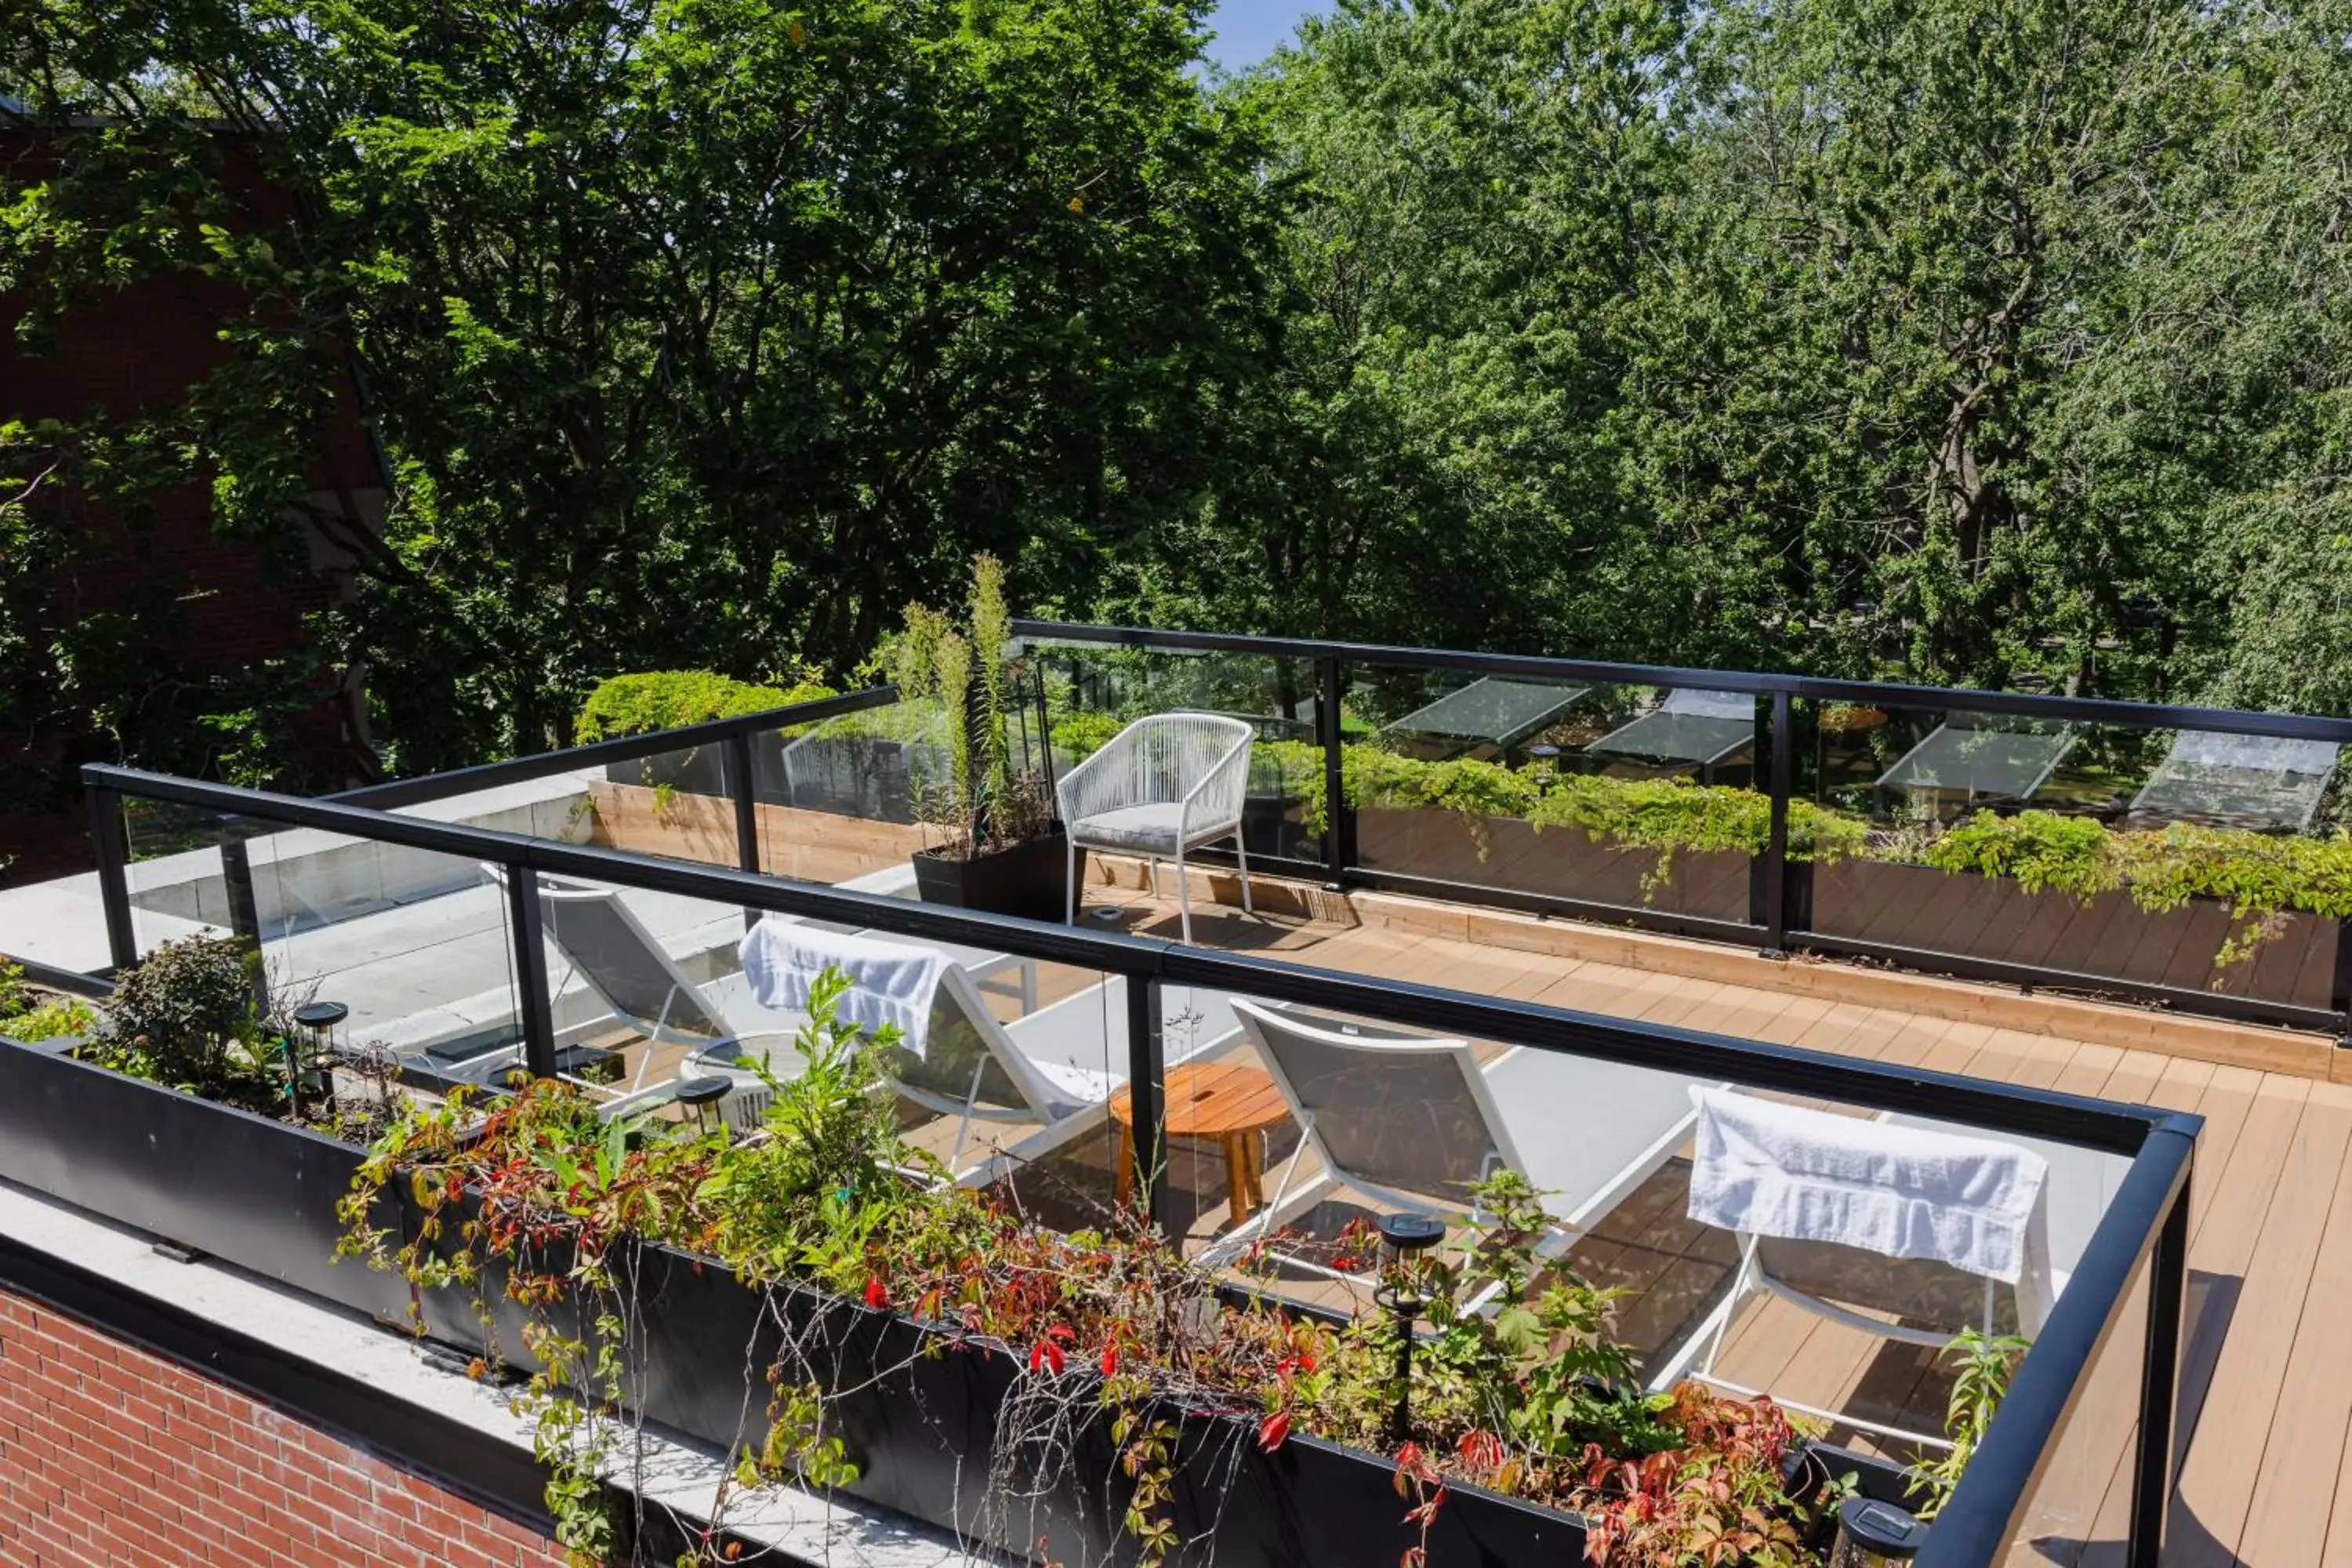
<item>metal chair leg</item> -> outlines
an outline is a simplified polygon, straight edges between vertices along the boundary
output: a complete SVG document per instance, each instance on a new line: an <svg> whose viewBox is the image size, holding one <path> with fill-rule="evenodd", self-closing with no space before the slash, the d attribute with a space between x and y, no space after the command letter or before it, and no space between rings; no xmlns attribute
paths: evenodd
<svg viewBox="0 0 2352 1568"><path fill-rule="evenodd" d="M1184 862L1182 847L1180 843L1176 853L1175 863L1182 941L1189 945L1192 941L1190 924L1189 881Z"/></svg>
<svg viewBox="0 0 2352 1568"><path fill-rule="evenodd" d="M1245 914L1254 914L1246 858L1246 851L1242 830L1238 826L1234 834L1243 903Z"/></svg>

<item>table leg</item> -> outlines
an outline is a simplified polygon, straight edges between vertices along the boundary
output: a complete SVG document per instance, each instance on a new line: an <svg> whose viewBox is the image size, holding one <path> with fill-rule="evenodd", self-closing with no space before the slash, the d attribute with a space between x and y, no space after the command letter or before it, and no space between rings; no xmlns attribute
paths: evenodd
<svg viewBox="0 0 2352 1568"><path fill-rule="evenodd" d="M1231 1215L1234 1224L1238 1225L1246 1221L1254 1211L1251 1203L1251 1184L1248 1173L1247 1133L1228 1134L1224 1141Z"/></svg>
<svg viewBox="0 0 2352 1568"><path fill-rule="evenodd" d="M1132 1131L1125 1122L1115 1122L1114 1181L1116 1203L1122 1207L1129 1204L1132 1198L1135 1178Z"/></svg>
<svg viewBox="0 0 2352 1568"><path fill-rule="evenodd" d="M1266 1203L1263 1188L1265 1135L1262 1132L1244 1134L1244 1148L1247 1169L1247 1182L1252 1213L1265 1209Z"/></svg>

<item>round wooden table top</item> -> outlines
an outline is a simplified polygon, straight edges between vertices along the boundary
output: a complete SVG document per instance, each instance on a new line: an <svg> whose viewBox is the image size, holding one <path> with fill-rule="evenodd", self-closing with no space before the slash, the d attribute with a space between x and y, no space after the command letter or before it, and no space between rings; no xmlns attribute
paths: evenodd
<svg viewBox="0 0 2352 1568"><path fill-rule="evenodd" d="M1238 1063L1184 1064L1170 1070L1165 1079L1163 1116L1166 1133L1172 1136L1218 1138L1273 1130L1289 1120L1288 1107L1272 1077L1260 1068ZM1131 1126L1132 1111L1128 1088L1122 1084L1109 1100L1109 1112L1121 1126Z"/></svg>

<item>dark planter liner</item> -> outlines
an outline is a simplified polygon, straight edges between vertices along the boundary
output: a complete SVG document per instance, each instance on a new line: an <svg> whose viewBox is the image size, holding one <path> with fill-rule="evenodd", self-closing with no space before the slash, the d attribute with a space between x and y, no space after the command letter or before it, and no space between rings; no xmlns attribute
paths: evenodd
<svg viewBox="0 0 2352 1568"><path fill-rule="evenodd" d="M1133 1483L1121 1470L1092 1372L1073 1366L1053 1387L1066 1459L1048 1473L1031 1446L1011 1456L1004 1474L992 1474L1001 1413L1034 1385L1020 1352L800 1289L755 1289L720 1266L653 1244L614 1254L619 1314L630 1326L627 1402L643 1415L720 1447L757 1445L767 1430L768 1369L794 1344L793 1383L815 1383L824 1391L824 1435L841 1437L861 1474L851 1493L1011 1553L1069 1562L1133 1563L1139 1554L1122 1521ZM1343 1568L1395 1561L1422 1536L1406 1523L1388 1461L1313 1437L1294 1436L1271 1454L1259 1448L1254 1417L1162 1406L1150 1414L1179 1427L1171 1514L1184 1545L1171 1561L1244 1568ZM1428 1536L1433 1563L1548 1568L1578 1560L1584 1531L1575 1516L1454 1484ZM482 1346L469 1302L431 1300L425 1312L434 1332L468 1353ZM520 1319L501 1306L500 1347L515 1343ZM565 1332L587 1314L565 1310Z"/></svg>
<svg viewBox="0 0 2352 1568"><path fill-rule="evenodd" d="M1004 1407L1037 1389L1020 1349L936 1329L800 1288L752 1289L720 1266L658 1245L640 1244L614 1255L618 1315L631 1325L627 1400L643 1415L719 1447L756 1445L765 1435L770 1369L788 1344L796 1347L788 1381L824 1391L824 1435L841 1438L860 1473L852 1493L1008 1552L1068 1562L1133 1563L1139 1554L1121 1522L1131 1489L1108 1433L1112 1415L1094 1403L1098 1379L1075 1364L1051 1385L1065 1459L1049 1473L1028 1445L994 1466ZM1422 1540L1396 1493L1393 1466L1381 1458L1309 1436L1294 1436L1270 1454L1258 1447L1255 1416L1160 1405L1149 1415L1179 1426L1171 1517L1184 1544L1172 1562L1251 1568L1347 1568L1394 1562ZM1427 1539L1433 1564L1551 1568L1579 1561L1584 1531L1576 1516L1453 1483ZM1859 1471L1865 1494L1901 1500L1901 1472L1876 1460L1824 1449L1826 1474Z"/></svg>
<svg viewBox="0 0 2352 1568"><path fill-rule="evenodd" d="M1555 826L1538 829L1524 818L1485 817L1486 854L1463 815L1443 808L1360 807L1355 814L1357 860L1367 868L1522 894L1612 905L1720 921L1748 921L1751 915L1752 856L1728 851L1675 850L1667 877L1653 889L1643 883L1657 868L1660 852L1592 840L1580 827Z"/></svg>
<svg viewBox="0 0 2352 1568"><path fill-rule="evenodd" d="M2013 879L1946 872L1932 867L1849 858L1814 868L1811 928L1823 934L1953 956L2030 965L2136 983L2226 994L2324 1009L2331 1007L2338 922L2300 911L2285 914L2277 935L2258 944L2249 956L2224 967L2214 961L2233 926L2227 910L2217 900L2200 900L2163 913L2143 910L2122 890L2084 901L2062 891L2027 892Z"/></svg>
<svg viewBox="0 0 2352 1568"><path fill-rule="evenodd" d="M335 1211L364 1158L363 1150L331 1138L75 1060L61 1050L0 1039L0 1176L96 1214L371 1316L396 1320L407 1316L411 1291L397 1277L333 1255L344 1228ZM376 1224L388 1229L400 1222L388 1202L379 1207Z"/></svg>
<svg viewBox="0 0 2352 1568"><path fill-rule="evenodd" d="M1068 847L1066 836L1058 831L967 860L920 850L911 857L919 896L927 902L1051 921L1063 921L1067 911ZM1082 888L1086 866L1086 850L1079 850L1076 872Z"/></svg>

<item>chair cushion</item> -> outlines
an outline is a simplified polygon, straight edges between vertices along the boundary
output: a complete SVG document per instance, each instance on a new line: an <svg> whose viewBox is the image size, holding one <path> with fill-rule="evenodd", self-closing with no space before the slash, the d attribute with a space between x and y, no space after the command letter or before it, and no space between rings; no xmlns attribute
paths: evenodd
<svg viewBox="0 0 2352 1568"><path fill-rule="evenodd" d="M1152 804L1120 807L1087 817L1069 826L1072 838L1091 846L1174 854L1182 824L1182 806L1177 804Z"/></svg>

